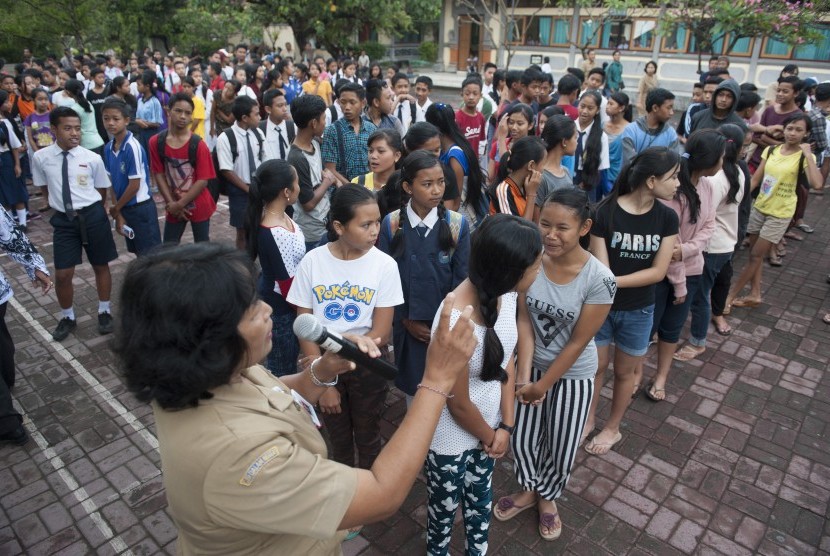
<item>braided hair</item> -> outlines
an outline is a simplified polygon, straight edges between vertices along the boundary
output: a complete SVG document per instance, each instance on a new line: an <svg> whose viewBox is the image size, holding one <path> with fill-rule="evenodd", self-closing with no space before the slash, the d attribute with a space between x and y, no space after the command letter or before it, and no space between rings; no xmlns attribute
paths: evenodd
<svg viewBox="0 0 830 556"><path fill-rule="evenodd" d="M726 140L723 164L723 170L729 184L729 190L727 194L727 204L738 204L737 195L741 188L740 176L742 171L738 164L739 159L743 146L743 142L746 134L743 129L734 124L723 124L718 129L725 136Z"/></svg>
<svg viewBox="0 0 830 556"><path fill-rule="evenodd" d="M505 356L504 349L494 328L499 315L498 304L500 296L514 290L528 269L535 263L542 251L541 235L536 225L518 216L503 214L496 214L483 220L471 237L471 248L469 262L469 279L478 294L479 308L486 330L484 341L484 357L481 376L481 380L486 381L498 380L503 383L507 380L507 374L501 366Z"/></svg>
<svg viewBox="0 0 830 556"><path fill-rule="evenodd" d="M417 150L407 156L404 160L400 170L400 175L397 187L402 191L399 218L399 224L390 244L390 251L394 259L398 259L404 256L405 248L405 239L403 231L405 225L409 226L406 206L410 198L401 185L406 182L411 188L419 171L440 166L440 161L431 153L421 150ZM438 230L439 246L442 251L448 251L456 246L446 217L447 210L442 203L437 206L438 216Z"/></svg>

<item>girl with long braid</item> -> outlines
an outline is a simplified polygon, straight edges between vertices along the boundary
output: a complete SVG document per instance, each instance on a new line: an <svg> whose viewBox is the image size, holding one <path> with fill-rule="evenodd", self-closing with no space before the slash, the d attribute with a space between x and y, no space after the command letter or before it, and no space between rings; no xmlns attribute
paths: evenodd
<svg viewBox="0 0 830 556"><path fill-rule="evenodd" d="M460 214L446 209L442 202L445 186L442 166L433 154L423 150L418 150L407 156L403 162L397 187L403 192L400 208L384 217L377 247L394 258L398 265L405 303L396 307L393 322L394 349L398 372L395 383L407 396L407 402L411 401L423 376L430 335L430 325L444 297L466 278L470 244L469 222Z"/></svg>
<svg viewBox="0 0 830 556"><path fill-rule="evenodd" d="M575 157L575 163L574 184L589 192L592 201L598 201L611 190L606 177L606 171L610 166L608 137L603 130L601 118L602 97L598 91L586 91L580 100L578 108L579 116L576 122L578 136Z"/></svg>
<svg viewBox="0 0 830 556"><path fill-rule="evenodd" d="M533 223L518 216L497 214L484 220L472 236L469 265L469 277L455 289L450 325L454 325L466 306L473 306L472 321L478 342L467 369L459 377L448 398L427 455L426 470L428 493L427 553L431 555L444 555L448 553L454 518L459 503L463 504L467 555L486 554L492 499L492 476L495 460L507 452L514 421L515 383L514 353L517 345L517 299L535 280L542 262L542 245L539 230ZM433 333L439 323L434 320Z"/></svg>

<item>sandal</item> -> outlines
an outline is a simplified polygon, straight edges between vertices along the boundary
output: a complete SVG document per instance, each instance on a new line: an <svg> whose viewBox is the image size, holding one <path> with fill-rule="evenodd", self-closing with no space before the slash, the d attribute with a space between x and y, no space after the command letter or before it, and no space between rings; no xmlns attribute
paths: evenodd
<svg viewBox="0 0 830 556"><path fill-rule="evenodd" d="M747 308L753 308L757 307L761 304L761 300L756 300L744 298L738 298L733 301L731 305L732 307ZM724 314L728 314L725 311Z"/></svg>
<svg viewBox="0 0 830 556"><path fill-rule="evenodd" d="M830 325L830 313L826 313L822 319L822 321L826 324Z"/></svg>
<svg viewBox="0 0 830 556"><path fill-rule="evenodd" d="M610 451L616 443L618 443L622 438L622 434L618 432L611 443L605 443L601 444L596 441L598 435L596 436L584 447L585 451L593 455L604 455Z"/></svg>
<svg viewBox="0 0 830 556"><path fill-rule="evenodd" d="M778 257L785 257L787 254L786 248L782 246L775 246L775 251Z"/></svg>
<svg viewBox="0 0 830 556"><path fill-rule="evenodd" d="M541 513L539 519L539 524L538 528L540 536L547 541L553 541L557 539L561 536L562 528L562 524L558 513ZM548 529L546 534L543 529Z"/></svg>
<svg viewBox="0 0 830 556"><path fill-rule="evenodd" d="M686 362L694 359L705 352L705 347L698 347L691 344L686 344L679 350L673 354L673 359L683 362Z"/></svg>
<svg viewBox="0 0 830 556"><path fill-rule="evenodd" d="M802 223L795 226L795 227L804 232L810 234L814 232L816 230L809 225L805 223Z"/></svg>
<svg viewBox="0 0 830 556"><path fill-rule="evenodd" d="M649 382L645 391L646 396L651 400L655 402L662 402L665 398L665 389L659 389L655 388L655 384L653 380ZM662 397L658 397L658 393L662 393Z"/></svg>
<svg viewBox="0 0 830 556"><path fill-rule="evenodd" d="M789 231L784 234L784 238L791 239L797 241L803 241L804 237L792 231Z"/></svg>
<svg viewBox="0 0 830 556"><path fill-rule="evenodd" d="M732 334L732 330L731 327L724 328L720 328L715 320L716 319L712 319L712 323L717 333L722 336L728 336Z"/></svg>
<svg viewBox="0 0 830 556"><path fill-rule="evenodd" d="M349 541L357 537L361 532L363 528L363 526L362 526L354 528L350 529L349 528L349 532L345 538L344 541Z"/></svg>
<svg viewBox="0 0 830 556"><path fill-rule="evenodd" d="M498 500L496 507L493 511L493 516L500 521L507 521L524 511L532 507L536 506L537 502L536 500L524 506L518 506L511 496L504 496Z"/></svg>
<svg viewBox="0 0 830 556"><path fill-rule="evenodd" d="M773 254L767 259L769 263L770 266L775 267L780 267L784 264L782 260L778 254Z"/></svg>

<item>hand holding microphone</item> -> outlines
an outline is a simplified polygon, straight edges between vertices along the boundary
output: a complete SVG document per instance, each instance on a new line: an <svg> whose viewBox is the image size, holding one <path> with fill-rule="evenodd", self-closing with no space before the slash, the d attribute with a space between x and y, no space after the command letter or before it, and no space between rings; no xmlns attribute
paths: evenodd
<svg viewBox="0 0 830 556"><path fill-rule="evenodd" d="M397 373L397 368L379 357L373 357L371 353L364 352L358 344L334 331L327 330L317 318L310 314L304 313L297 316L293 325L293 331L299 339L315 343L325 350L336 354L343 358L353 362L388 380L394 379ZM372 346L374 352L378 354L377 346Z"/></svg>

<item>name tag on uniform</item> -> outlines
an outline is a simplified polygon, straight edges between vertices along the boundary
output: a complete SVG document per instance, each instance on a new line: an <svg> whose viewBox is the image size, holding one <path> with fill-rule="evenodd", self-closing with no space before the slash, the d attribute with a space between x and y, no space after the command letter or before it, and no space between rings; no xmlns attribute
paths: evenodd
<svg viewBox="0 0 830 556"><path fill-rule="evenodd" d="M292 396L297 404L304 409L309 415L312 421L317 428L322 428L322 424L319 419L313 406L300 395L295 389L291 391Z"/></svg>

